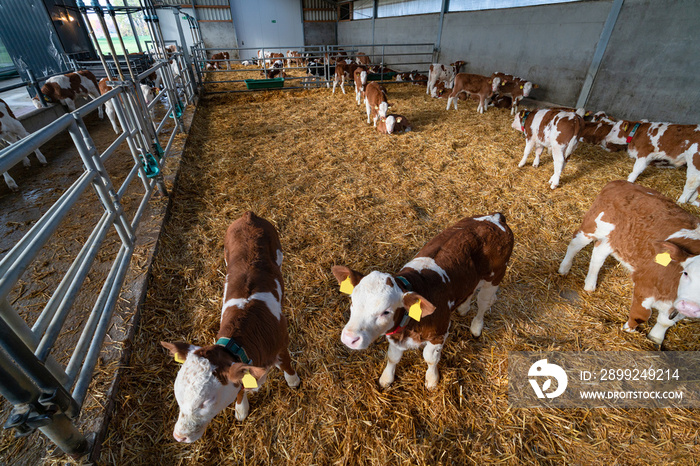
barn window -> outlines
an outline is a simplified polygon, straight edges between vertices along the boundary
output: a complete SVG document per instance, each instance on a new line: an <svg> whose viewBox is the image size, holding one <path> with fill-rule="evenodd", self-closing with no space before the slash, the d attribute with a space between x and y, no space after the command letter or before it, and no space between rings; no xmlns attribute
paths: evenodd
<svg viewBox="0 0 700 466"><path fill-rule="evenodd" d="M340 3L338 6L338 21L348 21L353 19L352 12L353 8L352 2L345 3Z"/></svg>
<svg viewBox="0 0 700 466"><path fill-rule="evenodd" d="M353 20L357 20L368 19L372 18L373 14L373 8L374 0L358 0L353 3Z"/></svg>
<svg viewBox="0 0 700 466"><path fill-rule="evenodd" d="M442 6L442 0L378 0L377 16L382 17L401 16L434 13L439 13Z"/></svg>
<svg viewBox="0 0 700 466"><path fill-rule="evenodd" d="M548 4L574 2L582 0L450 0L449 5L449 11L468 11L494 9L510 8Z"/></svg>

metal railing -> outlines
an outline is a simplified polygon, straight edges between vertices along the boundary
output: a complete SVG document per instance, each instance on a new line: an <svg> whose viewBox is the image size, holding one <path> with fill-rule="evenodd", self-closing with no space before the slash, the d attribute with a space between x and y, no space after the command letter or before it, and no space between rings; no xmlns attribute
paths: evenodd
<svg viewBox="0 0 700 466"><path fill-rule="evenodd" d="M48 210L0 260L0 394L14 405L5 428L14 428L18 435L26 435L38 428L66 453L79 454L85 451L88 442L74 424L84 403L137 240L136 232L150 199L157 188L164 190L161 171L171 152L175 136L184 129L181 112L192 99L194 86L177 57L174 66L164 60L137 77L139 82L155 71L161 78L165 87L159 96L146 106L138 81L111 81L112 90L71 113L65 114L41 130L0 151L0 172L8 170L26 156L61 133L67 131L83 165L83 171ZM91 185L103 213L95 222L89 235L31 327L27 324L14 307L15 303L23 304L22 293L16 293L20 279L32 267L41 269L46 264L36 263L41 250L55 235L61 222L81 203L90 202L85 193ZM60 339L69 313L98 256L104 261L108 255L111 266L65 367L55 360L52 353ZM122 130L105 150L99 151L84 121L85 116L110 101ZM119 186L115 186L105 163L124 142L127 146L134 164ZM122 202L126 193L139 189L138 178L143 191L132 216L128 216ZM121 244L115 254L105 243L105 239L113 227ZM148 112L161 101L167 105L161 121L151 119ZM164 130L168 121L174 121L170 135ZM163 150L159 140L165 137L169 139ZM10 302L9 295L14 290L14 303Z"/></svg>
<svg viewBox="0 0 700 466"><path fill-rule="evenodd" d="M262 80L275 60L284 60L284 71L295 70L302 70L304 76L286 76L285 86L274 90L306 89L310 85L330 85L334 78L333 65L330 58L334 58L342 51L352 60L358 52L363 52L369 57L371 64L384 68L390 68L399 71L416 71L427 74L430 65L433 61L435 43L399 44L361 44L302 46L252 48L206 48L200 41L190 49L197 75L197 83L204 92L213 94L222 93L251 92L251 89L231 89L214 91L208 88L213 84L242 84L246 79L215 79L217 73L234 72L232 73L258 72ZM307 63L312 60L322 66L323 72L321 78L312 80L307 74ZM287 66L290 58L285 55L288 50L299 52L302 56L303 65ZM214 60L208 57L220 51L229 51L231 59L227 60ZM256 67L249 66L228 70L225 62L239 64L246 62L256 62ZM282 53L283 57L259 59L258 52L263 58L267 52ZM224 69L207 69L207 63L221 63ZM393 82L391 78L387 79L380 77L379 82L386 83ZM286 85L287 81L298 84Z"/></svg>

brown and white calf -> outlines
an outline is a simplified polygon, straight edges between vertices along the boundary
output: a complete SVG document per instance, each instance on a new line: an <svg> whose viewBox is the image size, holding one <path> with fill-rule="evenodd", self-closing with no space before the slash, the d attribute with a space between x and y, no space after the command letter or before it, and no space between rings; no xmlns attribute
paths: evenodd
<svg viewBox="0 0 700 466"><path fill-rule="evenodd" d="M653 308L659 312L656 323L647 337L659 345L663 342L667 329L686 316L700 318L700 219L690 214L666 197L654 190L625 181L617 180L609 183L602 189L585 215L579 229L574 235L558 271L564 276L570 271L574 257L582 248L595 241L584 289L591 292L595 290L599 271L608 256L612 255L631 272L634 285L633 297L628 320L622 327L627 331L634 331L638 325L647 321Z"/></svg>
<svg viewBox="0 0 700 466"><path fill-rule="evenodd" d="M360 65L354 70L353 77L355 88L355 92L356 102L358 106L361 105L362 99L364 97L367 83L367 79L368 71L366 66Z"/></svg>
<svg viewBox="0 0 700 466"><path fill-rule="evenodd" d="M117 123L117 118L112 98L104 104L106 114L116 134L120 133L119 125ZM155 88L146 84L139 84L140 91L147 106L154 100L156 95ZM101 94L105 94L112 90L112 88L108 83L107 78L102 78L97 85ZM155 116L152 107L148 112L152 120Z"/></svg>
<svg viewBox="0 0 700 466"><path fill-rule="evenodd" d="M21 122L16 118L9 106L0 98L0 139L10 144L17 142L30 135L23 126ZM14 192L19 189L15 181L7 172L3 172L3 177L8 187ZM34 151L37 158L42 165L46 165L47 161L38 148ZM22 161L24 166L29 168L30 160L25 156Z"/></svg>
<svg viewBox="0 0 700 466"><path fill-rule="evenodd" d="M616 144L608 141L610 134L614 128L615 123L605 118L601 118L596 121L584 121L584 126L580 134L580 141L599 146L610 152L615 152L625 150L627 149L627 144Z"/></svg>
<svg viewBox="0 0 700 466"><path fill-rule="evenodd" d="M500 83L499 78L492 78L480 75L463 73L458 73L455 78L453 87L448 99L446 110L450 110L450 105L453 104L455 111L457 108L457 102L459 94L463 92L471 96L478 96L479 100L478 112L483 113L486 109L486 100L492 96L497 89Z"/></svg>
<svg viewBox="0 0 700 466"><path fill-rule="evenodd" d="M356 55L355 60L358 65L370 66L371 64L370 58L364 53L359 51Z"/></svg>
<svg viewBox="0 0 700 466"><path fill-rule="evenodd" d="M678 202L683 203L689 202L695 205L700 205L697 191L700 186L700 125L679 125L675 124L620 120L614 123L613 129L606 138L606 143L619 144L627 144L629 156L635 161L632 171L627 180L633 183L651 162L663 162L676 167L687 165L686 183Z"/></svg>
<svg viewBox="0 0 700 466"><path fill-rule="evenodd" d="M380 118L386 118L388 107L392 105L387 102L387 92L384 87L375 82L370 82L365 87L365 101L368 125L373 119L374 126L377 126L377 120Z"/></svg>
<svg viewBox="0 0 700 466"><path fill-rule="evenodd" d="M407 118L401 115L396 114L394 115L389 115L385 118L380 118L377 123L376 130L382 134L390 134L406 132L410 132L413 128Z"/></svg>
<svg viewBox="0 0 700 466"><path fill-rule="evenodd" d="M87 70L81 70L76 72L49 78L42 87L41 91L47 103L60 103L67 106L71 112L76 110L75 102L77 98L82 97L96 99L100 96L97 79L93 73ZM42 107L39 97L33 97L34 106L41 109ZM101 105L98 109L99 117L103 119L103 113Z"/></svg>
<svg viewBox="0 0 700 466"><path fill-rule="evenodd" d="M436 63L430 64L426 93L432 97L437 97L437 92L436 87L439 82L444 82L446 88L452 88L454 83L455 75L454 67Z"/></svg>
<svg viewBox="0 0 700 466"><path fill-rule="evenodd" d="M229 59L230 57L228 52L225 51L223 52L216 53L211 56L211 60L206 65L206 70L223 70L223 65L225 62L226 68L230 70L230 64Z"/></svg>
<svg viewBox="0 0 700 466"><path fill-rule="evenodd" d="M297 51L288 50L286 53L287 61L287 67L290 68L293 64L296 68L304 65L303 59L301 53Z"/></svg>
<svg viewBox="0 0 700 466"><path fill-rule="evenodd" d="M524 133L526 137L526 143L523 157L518 166L523 168L530 153L535 147L535 158L533 162L533 167L538 167L541 153L545 148L549 149L553 157L554 173L549 181L551 189L555 189L559 184L561 174L569 157L576 147L584 124L583 118L575 112L546 109L530 111L522 111L517 114L512 124L512 128Z"/></svg>
<svg viewBox="0 0 700 466"><path fill-rule="evenodd" d="M538 88L539 86L523 79L517 78L504 82L502 80L498 92L499 94L509 96L512 100L512 104L510 108L510 114L513 115L518 112L518 105L523 98L529 96L533 89Z"/></svg>
<svg viewBox="0 0 700 466"><path fill-rule="evenodd" d="M473 295L477 294L477 313L471 323L470 332L477 337L482 333L484 314L494 302L499 285L504 277L514 242L513 235L502 214L496 213L487 216L465 218L437 235L420 250L414 259L407 263L397 275L373 271L366 276L345 266L335 266L331 269L343 292L349 293L351 298L350 317L341 334L341 340L347 347L357 350L365 349L384 334L389 342L388 362L378 382L385 389L393 382L396 366L405 350L423 348L423 356L428 365L425 382L428 389L435 388L439 379L437 366L449 329L452 310L456 310L461 315L467 315Z"/></svg>
<svg viewBox="0 0 700 466"><path fill-rule="evenodd" d="M282 312L283 280L280 268L283 256L277 232L273 225L250 211L229 225L224 242L227 269L221 321L216 344L200 347L181 342L175 343L160 342L182 365L175 380L174 391L181 411L172 436L180 442L190 443L200 439L211 419L236 400L235 417L241 421L247 416L249 408L247 397L248 391L257 391L265 380L270 369L275 366L283 370L287 384L291 387L299 387L300 379L292 367L288 346L287 320Z"/></svg>
<svg viewBox="0 0 700 466"><path fill-rule="evenodd" d="M346 93L344 87L346 77L354 80L354 74L355 70L359 68L366 69L365 66L354 63L348 63L343 60L336 61L334 78L333 83L333 88L332 93L334 93L337 85L340 82L341 89L344 95Z"/></svg>

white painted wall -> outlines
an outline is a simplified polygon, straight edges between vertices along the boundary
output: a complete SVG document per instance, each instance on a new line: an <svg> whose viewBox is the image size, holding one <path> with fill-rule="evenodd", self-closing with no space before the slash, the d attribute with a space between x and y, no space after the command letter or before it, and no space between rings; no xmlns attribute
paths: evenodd
<svg viewBox="0 0 700 466"><path fill-rule="evenodd" d="M302 46L304 42L304 36L300 0L230 0L231 10L240 48L258 49L263 47L268 48L273 48L277 47L285 49L296 46ZM242 51L241 56L246 57L255 55L255 51Z"/></svg>

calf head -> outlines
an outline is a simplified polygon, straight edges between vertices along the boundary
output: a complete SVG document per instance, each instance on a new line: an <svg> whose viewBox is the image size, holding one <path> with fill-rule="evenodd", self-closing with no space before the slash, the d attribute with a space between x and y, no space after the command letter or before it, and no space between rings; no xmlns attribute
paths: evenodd
<svg viewBox="0 0 700 466"><path fill-rule="evenodd" d="M500 86L501 80L499 77L495 77L492 81L491 86L492 93L494 93L498 91L498 87Z"/></svg>
<svg viewBox="0 0 700 466"><path fill-rule="evenodd" d="M516 114L512 124L511 127L516 130L522 132L524 132L524 128L525 120L529 111L523 110L521 110Z"/></svg>
<svg viewBox="0 0 700 466"><path fill-rule="evenodd" d="M532 83L528 81L521 85L521 88L523 92L523 97L528 97L533 88L533 84Z"/></svg>
<svg viewBox="0 0 700 466"><path fill-rule="evenodd" d="M225 408L236 400L240 390L243 389L242 382L245 375L250 374L257 380L266 376L265 369L234 361L234 356L222 346L216 345L200 347L181 342L174 343L162 342L160 344L170 351L176 361L182 363L174 384L175 396L180 409L179 416L173 432L174 438L180 442L191 443L202 437L210 421Z"/></svg>
<svg viewBox="0 0 700 466"><path fill-rule="evenodd" d="M680 313L686 316L696 318L700 318L700 255L694 255L686 249L674 242L664 241L657 248L658 253L656 260L663 265L669 261L676 261L682 268L682 272L679 281L677 296L673 307ZM666 261L663 260L665 255Z"/></svg>
<svg viewBox="0 0 700 466"><path fill-rule="evenodd" d="M420 318L427 316L434 312L435 307L423 297L414 292L403 292L391 275L376 271L364 276L360 273L343 266L333 266L332 272L340 285L341 291L350 294L352 303L350 310L350 317L341 334L341 340L347 347L358 350L365 349L373 342L398 324L405 313L408 313L410 308L418 303L420 308Z"/></svg>

